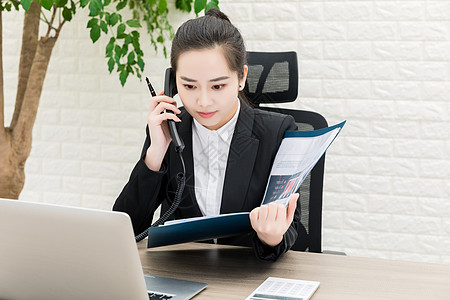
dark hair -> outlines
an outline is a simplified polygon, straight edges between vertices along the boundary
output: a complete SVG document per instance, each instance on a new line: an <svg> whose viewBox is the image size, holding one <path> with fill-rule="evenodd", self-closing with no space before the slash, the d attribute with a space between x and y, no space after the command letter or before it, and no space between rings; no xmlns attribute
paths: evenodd
<svg viewBox="0 0 450 300"><path fill-rule="evenodd" d="M211 49L217 47L221 47L225 58L230 69L237 72L239 79L242 79L244 66L246 63L246 51L243 39L238 29L234 26L226 15L222 12L216 9L211 9L206 12L205 16L188 20L179 27L172 42L171 55L171 67L176 73L178 60L182 53L192 50ZM240 92L240 97L245 99L245 95Z"/></svg>

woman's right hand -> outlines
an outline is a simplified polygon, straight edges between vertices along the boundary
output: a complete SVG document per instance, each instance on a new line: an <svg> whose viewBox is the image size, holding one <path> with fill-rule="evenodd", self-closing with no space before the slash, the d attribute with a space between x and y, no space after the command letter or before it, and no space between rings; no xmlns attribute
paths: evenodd
<svg viewBox="0 0 450 300"><path fill-rule="evenodd" d="M147 118L151 142L150 146L147 150L147 154L145 160L146 165L153 171L159 171L161 167L161 164L170 143L172 139L170 133L167 122L167 120L172 120L176 122L182 121L175 115L182 112L176 107L176 103L174 99L164 95L163 91L158 94L158 95L151 98ZM172 110L175 114L163 111L164 110Z"/></svg>

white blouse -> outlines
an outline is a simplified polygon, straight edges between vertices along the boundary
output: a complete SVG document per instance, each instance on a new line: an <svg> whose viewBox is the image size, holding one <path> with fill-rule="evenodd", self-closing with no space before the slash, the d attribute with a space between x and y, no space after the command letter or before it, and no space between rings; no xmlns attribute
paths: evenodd
<svg viewBox="0 0 450 300"><path fill-rule="evenodd" d="M232 119L223 126L217 130L209 130L194 119L192 127L193 155L194 171L195 193L196 198L201 211L204 216L210 216L219 215L221 206L223 186L230 145L239 113L240 109L240 102L238 99L238 108Z"/></svg>

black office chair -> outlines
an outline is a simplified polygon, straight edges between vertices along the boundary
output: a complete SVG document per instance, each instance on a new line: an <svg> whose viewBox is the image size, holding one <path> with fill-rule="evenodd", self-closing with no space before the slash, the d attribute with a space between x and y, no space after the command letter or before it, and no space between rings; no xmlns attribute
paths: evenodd
<svg viewBox="0 0 450 300"><path fill-rule="evenodd" d="M298 71L297 56L295 52L247 52L248 75L244 91L250 103L255 107L265 110L277 112L293 116L297 124L299 130L314 130L327 127L328 125L324 117L317 113L309 111L261 106L259 104L274 104L292 102L296 100L298 93ZM325 155L324 154L306 178L300 187L301 221L307 232L299 231L299 236L292 249L298 251L306 251L320 253L322 252L321 240L322 222L322 201Z"/></svg>

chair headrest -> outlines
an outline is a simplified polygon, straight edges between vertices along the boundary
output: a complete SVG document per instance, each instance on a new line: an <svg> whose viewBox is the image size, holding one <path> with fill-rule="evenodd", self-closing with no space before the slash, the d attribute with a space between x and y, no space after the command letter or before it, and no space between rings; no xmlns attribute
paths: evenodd
<svg viewBox="0 0 450 300"><path fill-rule="evenodd" d="M298 94L298 70L297 55L295 51L285 52L257 52L247 51L247 64L249 68L245 87L244 91L250 102L256 107L261 103L284 103L296 101Z"/></svg>

